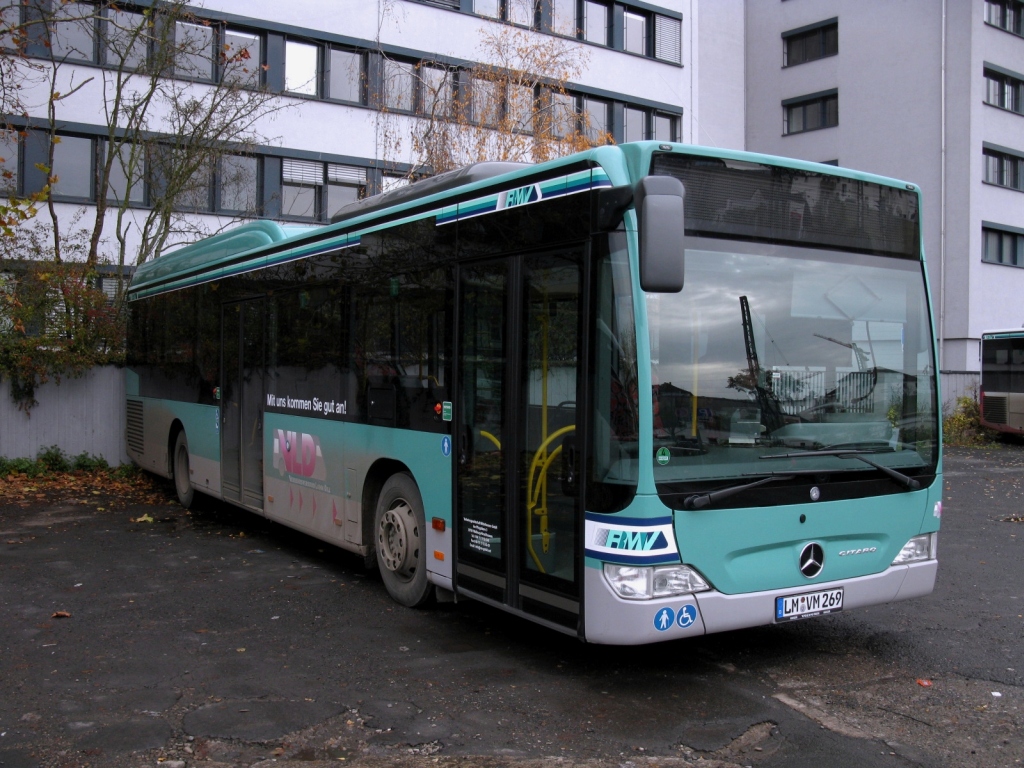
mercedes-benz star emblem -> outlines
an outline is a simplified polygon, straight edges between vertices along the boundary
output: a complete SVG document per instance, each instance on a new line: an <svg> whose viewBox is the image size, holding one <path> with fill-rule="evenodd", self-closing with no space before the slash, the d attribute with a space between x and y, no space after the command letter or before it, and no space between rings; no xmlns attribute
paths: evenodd
<svg viewBox="0 0 1024 768"><path fill-rule="evenodd" d="M824 554L823 549L819 543L810 543L805 546L801 552L799 562L800 570L805 577L810 578L814 578L821 572L824 562Z"/></svg>

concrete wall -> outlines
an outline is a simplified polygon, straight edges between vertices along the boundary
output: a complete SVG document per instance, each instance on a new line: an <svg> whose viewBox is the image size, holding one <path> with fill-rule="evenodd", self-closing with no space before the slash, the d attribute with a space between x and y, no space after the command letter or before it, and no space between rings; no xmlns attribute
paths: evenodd
<svg viewBox="0 0 1024 768"><path fill-rule="evenodd" d="M56 445L69 457L85 452L104 458L111 465L127 464L129 459L125 451L125 393L123 369L111 367L94 368L80 379L63 378L60 385L51 381L38 389L35 396L39 403L26 414L11 400L9 380L0 381L0 456L8 458L35 457L40 449Z"/></svg>

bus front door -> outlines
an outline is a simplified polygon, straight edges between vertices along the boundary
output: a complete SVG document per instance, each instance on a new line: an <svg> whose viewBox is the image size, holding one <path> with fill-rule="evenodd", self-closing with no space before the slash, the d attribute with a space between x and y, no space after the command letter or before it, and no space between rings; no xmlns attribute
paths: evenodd
<svg viewBox="0 0 1024 768"><path fill-rule="evenodd" d="M459 398L456 404L456 468L457 589L573 631L579 631L582 562L580 468L582 464L577 426L577 405L583 353L583 246L466 265L460 267L458 351Z"/></svg>
<svg viewBox="0 0 1024 768"><path fill-rule="evenodd" d="M257 511L263 511L263 436L262 409L264 397L264 308L262 298L228 304L222 308L223 357L222 372L222 488L224 498Z"/></svg>

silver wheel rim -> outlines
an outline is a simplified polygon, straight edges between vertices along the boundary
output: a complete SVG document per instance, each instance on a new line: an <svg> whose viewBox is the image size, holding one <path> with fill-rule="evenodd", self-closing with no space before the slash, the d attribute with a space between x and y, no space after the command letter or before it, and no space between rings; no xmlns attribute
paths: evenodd
<svg viewBox="0 0 1024 768"><path fill-rule="evenodd" d="M382 562L388 570L405 579L410 579L415 575L417 556L420 547L419 534L414 512L406 500L398 498L387 511L382 515L377 534L377 542Z"/></svg>

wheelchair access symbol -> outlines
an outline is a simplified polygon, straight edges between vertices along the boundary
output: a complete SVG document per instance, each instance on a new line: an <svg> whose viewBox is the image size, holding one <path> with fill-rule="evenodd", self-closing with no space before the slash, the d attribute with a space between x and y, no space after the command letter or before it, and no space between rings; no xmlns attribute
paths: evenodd
<svg viewBox="0 0 1024 768"><path fill-rule="evenodd" d="M696 620L697 616L696 608L692 605L686 605L681 608L678 613L676 622L680 628L687 628L693 625Z"/></svg>
<svg viewBox="0 0 1024 768"><path fill-rule="evenodd" d="M666 631L673 625L675 618L675 613L673 609L667 606L659 610L654 619L654 625L656 630L660 632Z"/></svg>

